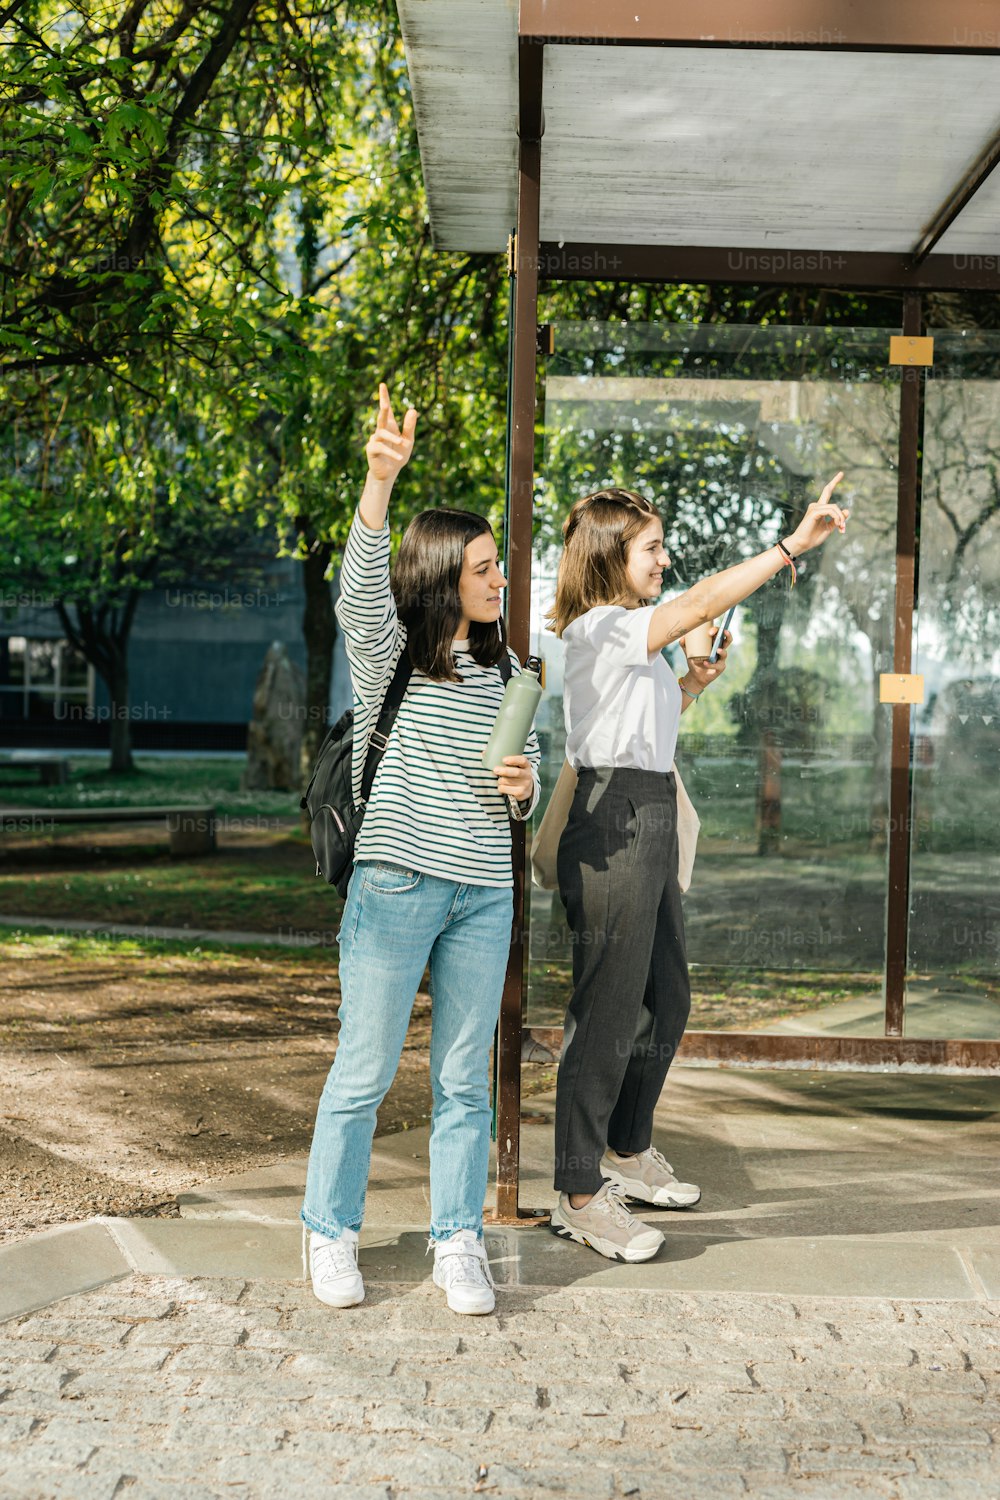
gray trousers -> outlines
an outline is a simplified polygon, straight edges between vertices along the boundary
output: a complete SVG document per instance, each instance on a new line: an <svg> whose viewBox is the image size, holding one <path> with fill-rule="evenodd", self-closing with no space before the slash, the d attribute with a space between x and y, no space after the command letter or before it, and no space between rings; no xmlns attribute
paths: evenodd
<svg viewBox="0 0 1000 1500"><path fill-rule="evenodd" d="M624 768L583 769L558 851L558 881L572 936L574 988L565 1019L564 1045L557 1078L554 1187L565 1193L593 1193L603 1184L600 1161L607 1146L625 1154L645 1150L651 1143L653 1113L691 1008L679 882L675 775Z"/></svg>

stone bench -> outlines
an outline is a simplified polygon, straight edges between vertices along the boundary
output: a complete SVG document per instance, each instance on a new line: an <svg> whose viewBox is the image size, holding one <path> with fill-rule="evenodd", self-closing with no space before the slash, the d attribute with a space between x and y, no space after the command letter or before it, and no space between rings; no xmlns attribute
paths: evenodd
<svg viewBox="0 0 1000 1500"><path fill-rule="evenodd" d="M67 758L60 756L29 753L25 754L16 751L0 757L0 767L9 767L13 769L37 769L40 773L41 785L63 785L68 783L70 764Z"/></svg>
<svg viewBox="0 0 1000 1500"><path fill-rule="evenodd" d="M0 807L0 833L10 836L17 833L39 833L53 830L57 825L108 824L131 822L165 822L169 833L169 847L172 857L214 853L216 846L216 814L214 806L147 806L138 807L34 808Z"/></svg>

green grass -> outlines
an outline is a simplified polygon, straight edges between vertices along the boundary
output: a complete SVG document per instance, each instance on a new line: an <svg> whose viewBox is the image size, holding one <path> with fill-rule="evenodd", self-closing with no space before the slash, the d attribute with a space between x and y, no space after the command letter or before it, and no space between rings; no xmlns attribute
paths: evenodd
<svg viewBox="0 0 1000 1500"><path fill-rule="evenodd" d="M338 925L342 902L332 887L315 877L311 851L304 835L298 834L267 844L250 859L246 853L226 852L192 861L171 860L161 847L153 857L142 858L135 848L114 851L116 856L82 868L70 866L9 872L0 867L0 910L17 916L64 917L107 923L295 933L316 932L327 942Z"/></svg>
<svg viewBox="0 0 1000 1500"><path fill-rule="evenodd" d="M788 764L782 782L782 839L795 848L862 852L869 846L873 771L870 766L814 763L804 765ZM917 768L914 779L913 820L916 850L921 853L986 852L995 850L995 830L1000 824L1000 780L967 765L960 767L949 762L938 769ZM702 756L684 757L682 743L677 754L684 782L701 819L703 838L756 847L757 758L736 749L724 759Z"/></svg>
<svg viewBox="0 0 1000 1500"><path fill-rule="evenodd" d="M187 803L215 805L219 815L239 819L294 817L299 813L299 792L241 791L240 784L246 759L242 756L224 759L136 758L136 770L131 774L111 773L100 760L74 760L70 753L70 781L64 786L40 786L37 772L16 769L0 762L0 806L30 806L40 808L63 808L97 806L134 807Z"/></svg>
<svg viewBox="0 0 1000 1500"><path fill-rule="evenodd" d="M73 769L67 786L40 786L36 772L20 771L0 762L0 805L46 808L102 806L136 807L178 803L211 804L236 827L275 826L276 820L298 818L298 792L241 791L240 782L245 762L241 755L225 759L137 758L137 771L128 775L108 772L101 761L71 761ZM816 763L806 766L788 765L783 788L783 838L799 848L862 850L868 846L872 769L866 765L826 766ZM1000 817L1000 781L968 773L920 770L916 771L914 813L917 849L928 852L955 852L990 848ZM757 760L734 745L725 759L681 755L682 775L700 815L703 838L755 848Z"/></svg>
<svg viewBox="0 0 1000 1500"><path fill-rule="evenodd" d="M871 971L842 972L768 969L749 967L693 965L691 971L692 1005L689 1027L708 1030L740 1028L857 998L865 998L880 991L881 974ZM560 1025L572 990L571 964L567 962L529 964L528 1025Z"/></svg>
<svg viewBox="0 0 1000 1500"><path fill-rule="evenodd" d="M137 938L111 935L39 931L0 924L0 956L9 959L39 957L58 957L75 962L116 958L136 958L149 959L198 957L202 967L224 966L230 962L234 951L242 956L272 960L294 960L296 965L313 964L329 973L330 957L325 949L292 949L276 944L242 944L237 947L203 940Z"/></svg>

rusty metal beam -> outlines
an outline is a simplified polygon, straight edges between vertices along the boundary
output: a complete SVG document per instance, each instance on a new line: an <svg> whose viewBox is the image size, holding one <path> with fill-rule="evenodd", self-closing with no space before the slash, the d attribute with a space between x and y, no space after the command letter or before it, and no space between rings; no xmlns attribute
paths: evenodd
<svg viewBox="0 0 1000 1500"><path fill-rule="evenodd" d="M518 41L518 101L519 105L517 131L521 143L535 143L540 141L543 133L543 90L544 46L526 41Z"/></svg>
<svg viewBox="0 0 1000 1500"><path fill-rule="evenodd" d="M542 281L574 280L822 286L826 288L918 291L947 290L1000 290L1000 258L996 255L932 255L915 266L907 253L806 250L751 247L731 248L588 242L545 242L541 244L539 274Z"/></svg>
<svg viewBox="0 0 1000 1500"><path fill-rule="evenodd" d="M542 48L530 48L522 78L517 222L514 265L514 309L510 336L513 340L509 474L509 507L507 520L508 628L511 647L523 661L529 650L531 554L534 471L536 352L541 134ZM514 925L498 1025L496 1046L497 1186L494 1222L519 1219L518 1186L524 959L525 832L523 824L513 824Z"/></svg>
<svg viewBox="0 0 1000 1500"><path fill-rule="evenodd" d="M520 0L519 35L544 43L575 44L735 47L946 53L986 53L996 51L1000 29L1000 10L994 0L899 0L827 0L819 7L811 0L756 0L752 7L743 0L710 0L694 5L688 0L664 0L637 5L634 0Z"/></svg>
<svg viewBox="0 0 1000 1500"><path fill-rule="evenodd" d="M909 916L909 871L912 812L912 777L910 748L911 704L892 705L888 855L888 884L886 914L885 1026L887 1037L902 1037L903 1031ZM916 539L920 489L920 450L925 372L921 367L901 367L902 385L900 396L896 541L896 583L894 613L894 673L909 674L912 662L913 616L915 598ZM922 308L919 294L910 293L904 298L903 335L916 337L922 335Z"/></svg>
<svg viewBox="0 0 1000 1500"><path fill-rule="evenodd" d="M912 255L912 263L916 268L925 261L928 255L972 199L1000 161L1000 132L998 132L935 215L914 248Z"/></svg>
<svg viewBox="0 0 1000 1500"><path fill-rule="evenodd" d="M929 1068L945 1066L971 1071L1000 1071L1000 1040L935 1039L817 1035L796 1036L771 1033L718 1032L691 1030L686 1032L678 1052L677 1063L714 1062L737 1066L799 1066L806 1068L816 1064L844 1070L863 1070L904 1064ZM562 1027L531 1027L527 1034L558 1053L562 1040Z"/></svg>

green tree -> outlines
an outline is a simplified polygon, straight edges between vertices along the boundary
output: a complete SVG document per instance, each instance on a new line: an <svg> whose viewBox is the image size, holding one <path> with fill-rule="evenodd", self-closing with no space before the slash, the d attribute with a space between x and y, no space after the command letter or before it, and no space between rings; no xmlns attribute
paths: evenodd
<svg viewBox="0 0 1000 1500"><path fill-rule="evenodd" d="M40 513L59 512L62 555L87 556L94 534L142 539L142 557L178 555L170 519L182 488L207 545L244 514L266 548L272 536L303 563L309 716L303 756L310 758L325 720L335 630L330 587L358 493L362 450L378 379L422 410L421 443L394 517L446 500L502 520L506 394L507 285L500 256L443 255L431 245L405 61L392 0L323 3L304 12L284 4L239 0L208 8L183 0L135 0L98 9L24 0L2 11L0 142L0 449L8 458L0 485L8 532L27 498ZM778 289L564 284L543 288L542 318L660 322L898 323L898 300ZM714 564L711 513L734 455L724 433L716 453L703 434L685 464L675 453L668 479L679 481L676 543L688 546L690 566ZM623 442L592 460L641 485L663 477ZM87 506L51 495L56 470L64 496L85 489L106 531L95 530ZM137 411L108 435L108 404ZM771 502L766 482L755 501L760 521ZM154 470L158 487L153 504L142 486ZM171 481L175 464L192 479ZM123 433L146 432L146 447ZM66 577L56 558L50 580Z"/></svg>
<svg viewBox="0 0 1000 1500"><path fill-rule="evenodd" d="M108 443L86 435L105 431L108 401L141 407L143 425L161 446L160 478L185 454L193 423L215 460L200 469L206 541L214 505L241 511L303 562L310 718L304 755L309 758L325 719L335 630L329 583L355 504L371 400L380 377L423 410L422 446L397 517L443 498L502 514L505 284L499 257L440 257L431 252L403 53L391 3L325 5L301 17L282 4L234 3L221 13L184 3L136 3L99 13L30 1L6 12L1 184L8 210L0 295L0 369L4 416L0 442L12 458L0 495L12 525L27 494L47 511L56 452L63 481L75 458L99 497L106 527L123 538L143 534L147 564L165 525L176 487L167 481L164 505L142 511L134 445L123 441L112 459ZM86 512L63 507L59 534L72 556L87 554L93 529ZM116 483L103 484L80 445L99 445ZM49 585L63 587L65 574L53 557ZM116 600L120 581L104 578Z"/></svg>
<svg viewBox="0 0 1000 1500"><path fill-rule="evenodd" d="M132 771L128 651L131 630L142 594L202 575L208 563L235 583L257 580L254 538L247 535L247 522L216 489L215 460L203 426L169 401L147 406L135 399L120 408L111 391L100 422L91 401L86 425L68 432L56 428L45 445L35 443L18 455L17 478L7 483L0 508L0 592L13 596L25 590L51 598L66 636L102 676L109 698L110 770Z"/></svg>

